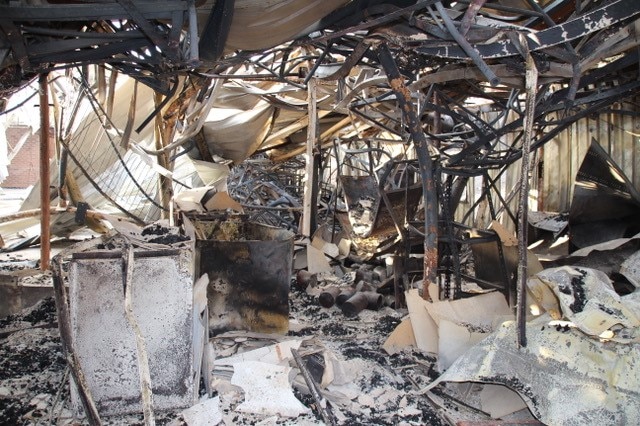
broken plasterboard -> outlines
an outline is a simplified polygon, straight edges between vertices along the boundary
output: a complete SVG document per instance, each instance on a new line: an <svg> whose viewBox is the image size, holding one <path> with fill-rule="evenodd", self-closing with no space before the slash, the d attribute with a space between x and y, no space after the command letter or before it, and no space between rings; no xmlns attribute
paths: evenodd
<svg viewBox="0 0 640 426"><path fill-rule="evenodd" d="M557 268L548 269L535 276L548 286L557 298L563 317L574 323L578 329L591 336L609 339L620 342L640 341L640 302L634 293L622 297L616 293L610 280L604 272L591 268L565 266Z"/></svg>
<svg viewBox="0 0 640 426"><path fill-rule="evenodd" d="M215 426L222 422L222 412L220 409L220 397L216 395L216 397L205 400L185 410L180 413L187 426Z"/></svg>
<svg viewBox="0 0 640 426"><path fill-rule="evenodd" d="M477 295L469 298L454 300L437 301L427 305L427 309L432 319L439 325L441 319L445 319L458 324L467 324L477 328L484 329L485 332L492 331L492 325L495 317L508 316L512 313L503 294L498 292L492 292Z"/></svg>
<svg viewBox="0 0 640 426"><path fill-rule="evenodd" d="M387 354L392 355L399 352L403 349L409 347L416 347L416 341L411 322L411 318L407 317L400 322L386 340L382 346Z"/></svg>
<svg viewBox="0 0 640 426"><path fill-rule="evenodd" d="M421 298L417 289L411 289L405 292L405 297L411 320L411 325L415 336L416 344L418 348L430 353L438 354L438 332L436 324L428 312L428 306L433 304Z"/></svg>
<svg viewBox="0 0 640 426"><path fill-rule="evenodd" d="M299 348L303 340L288 340L273 345L267 346L238 354L230 357L217 359L214 364L218 366L225 365L234 365L241 362L252 361L259 361L264 363L268 363L276 365L284 365L292 358L291 349L299 349Z"/></svg>
<svg viewBox="0 0 640 426"><path fill-rule="evenodd" d="M262 415L278 415L288 417L296 417L310 412L309 408L304 405L294 396L289 380L289 372L291 368L287 366L281 366L255 361L246 361L234 364L234 374L230 383L241 387L245 393L245 401L236 407L237 411Z"/></svg>
<svg viewBox="0 0 640 426"><path fill-rule="evenodd" d="M308 272L312 273L331 272L332 269L322 250L320 250L311 244L306 245L307 264L307 268Z"/></svg>
<svg viewBox="0 0 640 426"><path fill-rule="evenodd" d="M469 349L489 334L480 332L471 331L466 327L441 318L438 328L439 338L438 346L439 350L438 357L438 366L440 371L445 371L449 366Z"/></svg>
<svg viewBox="0 0 640 426"><path fill-rule="evenodd" d="M518 393L505 386L490 384L483 384L480 392L481 410L490 414L493 419L499 419L526 408L527 406Z"/></svg>
<svg viewBox="0 0 640 426"><path fill-rule="evenodd" d="M623 262L620 268L620 273L628 279L636 288L640 288L640 251L637 251Z"/></svg>

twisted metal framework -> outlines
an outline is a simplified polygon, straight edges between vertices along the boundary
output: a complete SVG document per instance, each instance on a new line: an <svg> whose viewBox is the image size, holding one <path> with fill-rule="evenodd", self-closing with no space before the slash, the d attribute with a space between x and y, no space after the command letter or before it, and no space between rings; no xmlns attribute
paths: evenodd
<svg viewBox="0 0 640 426"><path fill-rule="evenodd" d="M429 235L428 227L439 222L438 236L448 235L450 242L459 239L459 225L473 225L485 203L493 220L502 214L515 225L518 221L513 201L518 194L519 184L505 189L501 179L523 156L525 115L532 112L525 106L525 59L530 53L539 76L533 103L530 149L534 152L577 121L604 110L637 114L610 107L640 93L638 45L635 23L640 15L638 0L546 1L526 0L519 8L483 0L449 2L434 0L412 1L354 0L311 23L305 35L259 51L226 51L223 46L233 24L233 0L197 5L190 1L150 2L139 0L119 0L115 2L85 3L39 7L20 4L0 5L0 89L9 90L40 69L90 63L108 64L164 93L189 91L190 87L208 87L210 80L223 80L226 87L241 85L255 89L255 96L273 107L269 129L278 136L264 135L263 145L255 148L279 162L300 154L300 135L307 126L299 123L307 108L299 102L311 78L316 78L322 91L319 103L321 133L316 149L332 153L335 145L361 143L368 148L391 152L399 144L418 148L401 158L419 161L424 185L432 185L423 204L436 203L422 229L411 224L401 224L408 234ZM459 202L471 181L481 182L481 195L465 207ZM192 139L185 137L183 149L195 158L212 158L206 147L186 144ZM452 245L446 251L450 268L459 280L457 248ZM210 12L202 33L198 34L194 15L201 7ZM189 125L179 105L174 125L184 125L187 134ZM389 79L390 64L396 66L400 74ZM171 86L177 75L183 76L180 88ZM199 37L208 43L196 43Z"/></svg>

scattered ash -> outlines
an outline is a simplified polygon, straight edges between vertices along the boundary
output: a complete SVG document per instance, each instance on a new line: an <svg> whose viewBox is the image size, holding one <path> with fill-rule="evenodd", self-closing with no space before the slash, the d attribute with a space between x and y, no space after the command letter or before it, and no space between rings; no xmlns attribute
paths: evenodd
<svg viewBox="0 0 640 426"><path fill-rule="evenodd" d="M310 304L304 308L303 313L304 315L316 318L317 316L320 312L322 308L322 307L316 304ZM313 300L312 303L314 303Z"/></svg>
<svg viewBox="0 0 640 426"><path fill-rule="evenodd" d="M555 328L556 330L556 331L565 333L570 331L570 326L567 324L563 325L557 324Z"/></svg>
<svg viewBox="0 0 640 426"><path fill-rule="evenodd" d="M180 234L175 232L175 227L173 230L167 227L162 226L159 224L151 224L143 229L141 232L141 236L146 237L145 240L151 243L169 245L181 242L188 241L189 237ZM157 236L155 237L149 237L151 236Z"/></svg>
<svg viewBox="0 0 640 426"><path fill-rule="evenodd" d="M476 333L483 333L487 334L492 332L492 330L490 326L486 326L474 324L466 323L460 323L458 324L466 328L469 332Z"/></svg>
<svg viewBox="0 0 640 426"><path fill-rule="evenodd" d="M347 342L340 347L340 351L346 359L352 359L357 358L374 361L380 365L384 366L388 365L387 356L381 349L374 349L360 344L356 342Z"/></svg>
<svg viewBox="0 0 640 426"><path fill-rule="evenodd" d="M317 331L317 327L305 327L301 329L296 331L290 330L288 331L287 335L296 337L313 336Z"/></svg>
<svg viewBox="0 0 640 426"><path fill-rule="evenodd" d="M380 333L386 335L390 334L397 326L401 321L401 319L390 315L385 315L378 320L374 327L375 332Z"/></svg>
<svg viewBox="0 0 640 426"><path fill-rule="evenodd" d="M37 304L29 311L22 317L23 321L31 323L33 325L40 323L54 323L57 318L55 301L53 297L47 297Z"/></svg>
<svg viewBox="0 0 640 426"><path fill-rule="evenodd" d="M61 385L64 370L66 365L57 328L53 327L42 327L32 328L33 324L52 324L55 319L55 305L52 298L47 298L28 310L4 319L0 328L10 332L0 339L0 387L2 394L0 408L0 418L4 424L18 425L23 424L40 424L49 418L52 402Z"/></svg>
<svg viewBox="0 0 640 426"><path fill-rule="evenodd" d="M334 322L324 325L320 328L321 332L326 336L330 336L337 337L349 335L353 334L352 330L351 330L340 323Z"/></svg>
<svg viewBox="0 0 640 426"><path fill-rule="evenodd" d="M181 242L188 241L190 238L184 235L174 234L167 234L155 238L151 238L146 241L153 243L169 245Z"/></svg>
<svg viewBox="0 0 640 426"><path fill-rule="evenodd" d="M582 312L586 303L585 290L585 283L584 279L587 274L587 272L583 270L576 268L576 271L581 275L578 277L575 276L571 278L571 284L573 291L574 301L569 307L572 311L574 313Z"/></svg>
<svg viewBox="0 0 640 426"><path fill-rule="evenodd" d="M161 226L162 225L157 224L153 224L146 227L141 231L141 235L143 236L150 235L164 235L170 233L170 232L169 228Z"/></svg>
<svg viewBox="0 0 640 426"><path fill-rule="evenodd" d="M114 250L118 247L112 242L106 242L108 243L104 244L101 243L96 246L97 249L104 250L104 249L109 250Z"/></svg>

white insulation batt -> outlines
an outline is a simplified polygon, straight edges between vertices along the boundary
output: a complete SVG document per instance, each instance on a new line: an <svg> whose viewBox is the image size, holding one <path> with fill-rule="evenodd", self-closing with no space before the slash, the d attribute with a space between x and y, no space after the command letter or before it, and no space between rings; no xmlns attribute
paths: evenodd
<svg viewBox="0 0 640 426"><path fill-rule="evenodd" d="M424 390L429 390L443 382L474 382L500 384L509 387L521 396L535 417L545 424L560 425L640 425L640 380L638 330L639 297L637 291L627 296L617 296L607 277L599 271L586 268L561 267L546 270L530 282L536 292L541 293L540 285L555 293L563 320L554 319L546 313L528 322L526 328L527 347L518 348L516 342L516 324L511 321L503 323L495 332L464 354L441 376ZM604 333L619 341L596 337L593 333Z"/></svg>

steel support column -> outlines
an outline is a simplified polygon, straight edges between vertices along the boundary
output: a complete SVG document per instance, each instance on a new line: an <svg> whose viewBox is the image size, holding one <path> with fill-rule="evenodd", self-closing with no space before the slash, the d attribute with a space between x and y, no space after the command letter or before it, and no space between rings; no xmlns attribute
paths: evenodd
<svg viewBox="0 0 640 426"><path fill-rule="evenodd" d="M391 88L396 95L399 106L414 143L418 159L422 181L423 195L425 206L424 273L422 295L425 299L429 299L428 285L437 281L438 254L438 201L432 160L429 153L429 143L422 129L421 124L411 99L411 95L401 75L393 57L387 46L383 43L377 46L375 50L378 56L380 63L386 74Z"/></svg>
<svg viewBox="0 0 640 426"><path fill-rule="evenodd" d="M49 269L50 255L50 187L49 164L50 155L49 140L50 131L49 108L48 83L48 73L40 74L39 81L39 95L41 120L40 127L40 165L39 169L40 179L40 202L41 206L40 267L43 271Z"/></svg>

